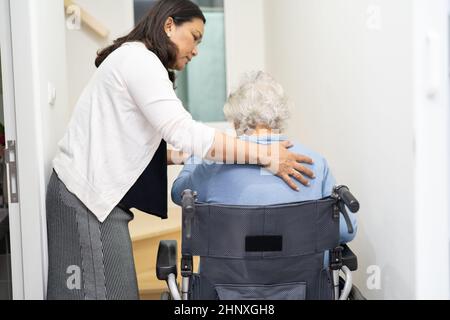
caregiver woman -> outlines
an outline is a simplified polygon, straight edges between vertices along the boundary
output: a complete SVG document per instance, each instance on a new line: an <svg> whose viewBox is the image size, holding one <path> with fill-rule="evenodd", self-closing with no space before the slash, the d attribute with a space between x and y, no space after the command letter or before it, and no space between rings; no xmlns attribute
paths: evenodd
<svg viewBox="0 0 450 320"><path fill-rule="evenodd" d="M133 219L130 207L167 219L167 164L172 162L172 153L167 151L166 142L185 153L217 161L245 159L245 163L265 165L270 164L270 170L295 189L292 178L308 184L303 174L313 178L313 173L298 162L311 163L311 159L288 152L286 143L278 145L276 152L271 152L262 145L254 145L229 137L193 120L173 91L174 70L181 70L198 54L197 47L203 36L205 19L198 6L187 0L160 0L143 20L126 36L118 39L110 46L100 51L96 60L98 69L78 100L66 134L59 144L58 151L53 163L54 171L49 182L47 194L47 214L49 261L47 299L138 299L138 290L128 223Z"/></svg>

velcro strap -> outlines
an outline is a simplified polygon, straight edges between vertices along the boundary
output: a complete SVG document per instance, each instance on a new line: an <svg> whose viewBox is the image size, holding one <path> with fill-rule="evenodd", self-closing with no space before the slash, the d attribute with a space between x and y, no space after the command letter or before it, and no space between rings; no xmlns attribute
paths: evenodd
<svg viewBox="0 0 450 320"><path fill-rule="evenodd" d="M263 236L247 236L245 240L245 248L246 252L267 252L282 251L282 241L283 237L281 235L267 236L261 235Z"/></svg>

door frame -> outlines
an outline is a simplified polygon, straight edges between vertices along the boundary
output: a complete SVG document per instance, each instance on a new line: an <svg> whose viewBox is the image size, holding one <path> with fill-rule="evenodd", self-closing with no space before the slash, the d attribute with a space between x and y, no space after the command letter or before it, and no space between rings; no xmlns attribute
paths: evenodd
<svg viewBox="0 0 450 320"><path fill-rule="evenodd" d="M415 160L415 197L414 201L415 211L415 285L416 299L448 299L450 295L449 234L450 205L449 198L450 190L449 171L450 120L449 103L449 21L448 14L449 0L428 1L422 0L413 0L413 40L414 102Z"/></svg>
<svg viewBox="0 0 450 320"><path fill-rule="evenodd" d="M3 90L5 130L5 141L17 141L16 126L15 101L14 75L13 70L13 58L10 13L10 0L0 0L0 51L2 67L2 78ZM8 210L9 216L10 238L11 264L13 300L24 299L24 287L22 249L22 236L20 207L20 203L11 203L9 196L8 199ZM7 166L8 182L8 191L10 190L9 179L9 166Z"/></svg>
<svg viewBox="0 0 450 320"><path fill-rule="evenodd" d="M40 64L40 23L39 16L42 3L34 0L0 0L1 5L0 18L2 22L2 45L5 49L5 57L9 61L5 65L7 77L9 99L7 104L11 123L8 129L7 140L15 139L16 143L15 157L17 169L17 188L19 203L10 205L10 224L12 263L13 299L38 300L46 299L46 291L48 260L45 200L46 184L44 165L42 127L42 105L43 95L40 74L43 68Z"/></svg>

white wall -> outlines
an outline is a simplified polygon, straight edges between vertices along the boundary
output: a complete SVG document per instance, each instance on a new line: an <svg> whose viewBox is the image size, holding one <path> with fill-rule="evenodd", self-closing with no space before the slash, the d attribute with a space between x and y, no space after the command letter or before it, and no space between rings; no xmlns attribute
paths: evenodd
<svg viewBox="0 0 450 320"><path fill-rule="evenodd" d="M43 299L46 280L46 266L47 242L45 212L45 195L46 187L51 170L51 160L56 149L56 143L63 135L70 113L67 107L67 96L64 15L63 1L55 0L16 0L11 2L11 13L16 109L18 184L21 216L24 287L24 299ZM48 102L48 86L50 82L56 87L56 101L52 107Z"/></svg>
<svg viewBox="0 0 450 320"><path fill-rule="evenodd" d="M69 106L73 109L82 91L96 69L94 62L96 57L96 52L112 43L112 41L128 33L134 27L134 17L133 0L94 0L77 0L76 3L84 10L95 18L110 31L106 38L102 38L82 23L80 30L74 30L66 29L68 74L69 94Z"/></svg>
<svg viewBox="0 0 450 320"><path fill-rule="evenodd" d="M414 77L418 68L413 51L417 33L413 26L413 2L406 0L354 0L342 1L320 0L265 0L265 40L267 70L281 82L294 103L289 133L294 139L302 142L322 153L328 160L338 182L348 184L361 204L358 235L352 246L359 258L359 270L355 275L356 283L368 298L387 299L413 299L419 297L448 297L448 243L442 245L440 236L449 232L442 230L420 247L418 240L425 240L420 224L427 218L429 228L441 224L448 226L444 199L428 196L424 201L438 202L439 212L428 211L425 206L417 206L415 200L423 196L415 186L426 181L425 189L432 190L441 187L443 178L438 174L432 179L418 180L417 161L415 145L418 136L415 127L415 96ZM373 265L381 269L381 288L370 291L365 283L368 279L367 268ZM425 278L422 266L436 263L442 266L430 268L439 271L440 280L434 273L429 286L435 286L435 292L421 291ZM417 250L427 247L439 246L442 255L417 263L422 257L429 256ZM426 166L430 169L438 165L442 165L442 161L428 156ZM439 143L438 148L445 149L445 145ZM446 73L446 67L442 66L442 73ZM443 154L437 151L433 155Z"/></svg>
<svg viewBox="0 0 450 320"><path fill-rule="evenodd" d="M237 86L244 72L254 70L265 70L265 34L264 30L265 26L264 21L264 0L224 0L225 24L226 57L227 69L227 86L229 92Z"/></svg>

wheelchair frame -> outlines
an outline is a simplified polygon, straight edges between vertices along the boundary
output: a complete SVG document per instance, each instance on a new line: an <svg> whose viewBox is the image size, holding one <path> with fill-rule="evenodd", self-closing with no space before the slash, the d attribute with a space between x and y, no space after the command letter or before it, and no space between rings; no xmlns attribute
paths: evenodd
<svg viewBox="0 0 450 320"><path fill-rule="evenodd" d="M182 278L181 289L181 294L177 282L177 242L173 240L165 240L160 242L158 252L156 272L158 280L165 280L168 286L169 292L163 294L161 299L184 300L188 300L190 280L193 274L193 260L191 255L183 254L181 261L181 274ZM330 251L330 258L329 267L332 272L332 276L335 300L345 300L349 299L366 300L358 289L353 285L352 276L352 271L357 270L357 258L347 245L341 245ZM342 213L346 222L349 232L353 234L353 229L346 208L355 214L359 209L359 203L346 186L341 185L334 187L331 197L335 202L333 209L333 216L335 217ZM195 214L196 193L188 189L183 192L182 197L182 207L183 233L188 240L191 236L191 224ZM340 271L342 271L344 278L340 278Z"/></svg>

